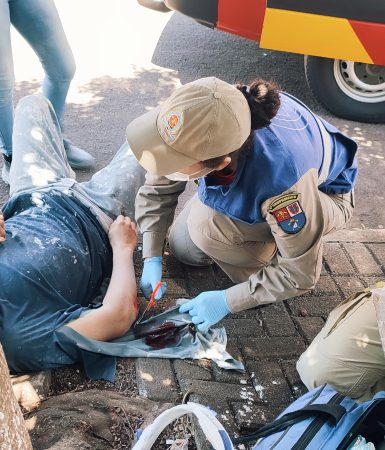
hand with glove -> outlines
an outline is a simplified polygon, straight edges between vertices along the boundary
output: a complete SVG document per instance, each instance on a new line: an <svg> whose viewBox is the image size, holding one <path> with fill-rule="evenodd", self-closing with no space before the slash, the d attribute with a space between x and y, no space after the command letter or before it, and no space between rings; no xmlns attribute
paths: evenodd
<svg viewBox="0 0 385 450"><path fill-rule="evenodd" d="M144 296L148 299L150 299L151 295L157 284L161 280L162 276L162 256L157 256L144 259L144 263L142 275L140 282L140 288ZM158 291L155 297L155 300L160 300L167 290L166 283L163 283L162 287Z"/></svg>
<svg viewBox="0 0 385 450"><path fill-rule="evenodd" d="M192 322L197 326L198 330L204 332L211 326L218 322L231 312L227 304L226 293L225 289L220 291L211 291L203 292L193 299L185 303L179 308L179 312L183 313L188 312L192 317Z"/></svg>

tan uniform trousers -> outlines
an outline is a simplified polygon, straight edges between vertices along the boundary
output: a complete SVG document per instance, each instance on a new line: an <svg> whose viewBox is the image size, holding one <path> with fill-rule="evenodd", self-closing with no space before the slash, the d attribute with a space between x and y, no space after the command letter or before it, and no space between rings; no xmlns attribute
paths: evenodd
<svg viewBox="0 0 385 450"><path fill-rule="evenodd" d="M302 380L309 390L324 383L329 383L338 391L360 401L364 401L372 397L375 392L385 389L385 358L380 338L374 306L371 297L364 294L350 297L344 302L331 312L324 327L316 337L308 348L301 356L297 364L297 368Z"/></svg>
<svg viewBox="0 0 385 450"><path fill-rule="evenodd" d="M168 239L171 250L176 258L188 265L197 266L207 265L215 261L235 284L246 281L254 273L267 266L273 261L277 248L269 223L249 224L234 220L222 214L203 204L196 193L187 203L179 215L171 226ZM353 194L331 196L318 192L322 203L324 225L323 236L343 227L351 215L353 207Z"/></svg>
<svg viewBox="0 0 385 450"><path fill-rule="evenodd" d="M235 283L246 281L250 275L268 264L275 255L276 246L268 224L249 225L229 218L208 207L201 202L196 194L191 198L170 228L169 241L170 247L176 258L188 265L198 266L210 264L214 260L231 279Z"/></svg>

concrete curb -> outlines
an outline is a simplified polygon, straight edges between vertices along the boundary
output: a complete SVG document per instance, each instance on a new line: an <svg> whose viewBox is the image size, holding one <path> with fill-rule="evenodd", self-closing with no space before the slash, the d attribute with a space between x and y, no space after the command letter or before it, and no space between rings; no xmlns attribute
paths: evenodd
<svg viewBox="0 0 385 450"><path fill-rule="evenodd" d="M372 243L385 243L385 229L376 229L356 230L352 230L344 229L331 234L324 237L325 242L349 242Z"/></svg>

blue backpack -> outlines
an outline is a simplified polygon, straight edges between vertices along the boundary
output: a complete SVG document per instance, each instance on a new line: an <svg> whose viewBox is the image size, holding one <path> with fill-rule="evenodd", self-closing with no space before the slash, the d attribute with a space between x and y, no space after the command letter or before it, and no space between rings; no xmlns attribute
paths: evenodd
<svg viewBox="0 0 385 450"><path fill-rule="evenodd" d="M360 404L348 397L338 393L329 385L323 385L298 398L271 423L261 428L256 432L248 435L233 439L234 444L257 441L252 450L306 450L346 450L358 435L364 436L368 442L373 442L376 449L383 448L385 431L385 391L379 392L369 401Z"/></svg>

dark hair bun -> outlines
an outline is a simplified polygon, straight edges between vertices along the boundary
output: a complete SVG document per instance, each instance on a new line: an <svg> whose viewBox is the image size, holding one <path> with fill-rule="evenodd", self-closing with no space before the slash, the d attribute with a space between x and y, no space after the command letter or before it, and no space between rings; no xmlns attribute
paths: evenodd
<svg viewBox="0 0 385 450"><path fill-rule="evenodd" d="M279 110L280 105L279 88L275 83L260 79L256 79L249 86L243 85L238 85L237 87L244 95L249 105L251 112L251 127L253 131L268 126Z"/></svg>

